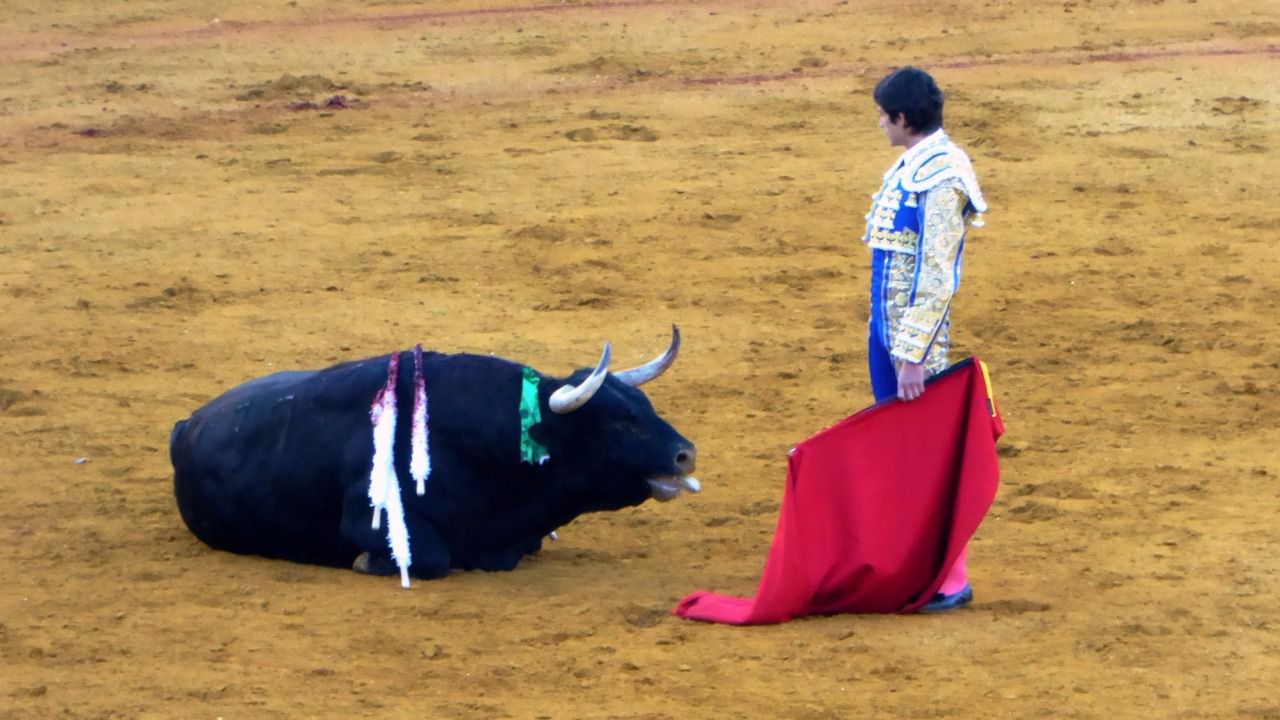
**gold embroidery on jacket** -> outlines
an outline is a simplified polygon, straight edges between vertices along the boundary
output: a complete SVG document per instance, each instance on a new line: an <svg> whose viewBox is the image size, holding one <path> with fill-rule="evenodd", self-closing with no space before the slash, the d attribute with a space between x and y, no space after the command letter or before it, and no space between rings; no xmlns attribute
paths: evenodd
<svg viewBox="0 0 1280 720"><path fill-rule="evenodd" d="M956 288L959 254L964 234L964 210L968 201L957 182L947 181L925 193L923 236L918 258L898 251L890 261L889 287L885 297L889 332L892 343L891 352L896 358L913 362L925 361L930 368L940 362L934 351L940 352L944 366L949 323L949 305ZM917 262L922 263L917 274Z"/></svg>
<svg viewBox="0 0 1280 720"><path fill-rule="evenodd" d="M917 185L926 183L935 176L953 169L954 162L950 153L943 153L930 158L916 168L910 179L911 183Z"/></svg>
<svg viewBox="0 0 1280 720"><path fill-rule="evenodd" d="M871 248L891 251L915 256L918 234L910 228L905 228L899 231L895 231L881 228L874 228L868 238L868 244Z"/></svg>
<svg viewBox="0 0 1280 720"><path fill-rule="evenodd" d="M878 205L874 208L871 222L871 226L882 229L892 229L896 215L898 209L887 207L882 205Z"/></svg>

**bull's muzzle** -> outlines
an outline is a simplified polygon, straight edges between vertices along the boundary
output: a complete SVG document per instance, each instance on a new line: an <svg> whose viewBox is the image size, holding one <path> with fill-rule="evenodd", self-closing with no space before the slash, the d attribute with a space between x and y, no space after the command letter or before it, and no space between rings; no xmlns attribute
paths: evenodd
<svg viewBox="0 0 1280 720"><path fill-rule="evenodd" d="M689 445L677 451L675 458L675 464L680 473L687 475L692 474L696 469L696 447Z"/></svg>
<svg viewBox="0 0 1280 720"><path fill-rule="evenodd" d="M651 489L652 497L657 500L663 502L674 499L685 491L696 493L700 492L700 482L690 474L696 469L696 449L692 444L680 447L675 456L675 465L677 469L677 474L652 478L647 480Z"/></svg>

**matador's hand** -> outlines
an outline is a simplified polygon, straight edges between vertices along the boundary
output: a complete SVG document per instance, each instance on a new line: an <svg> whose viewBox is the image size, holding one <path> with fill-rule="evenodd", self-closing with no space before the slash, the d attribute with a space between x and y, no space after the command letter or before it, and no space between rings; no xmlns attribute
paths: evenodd
<svg viewBox="0 0 1280 720"><path fill-rule="evenodd" d="M897 376L898 382L898 391L897 395L900 400L909 401L920 397L925 391L924 385L925 373L923 364L902 362L899 367Z"/></svg>

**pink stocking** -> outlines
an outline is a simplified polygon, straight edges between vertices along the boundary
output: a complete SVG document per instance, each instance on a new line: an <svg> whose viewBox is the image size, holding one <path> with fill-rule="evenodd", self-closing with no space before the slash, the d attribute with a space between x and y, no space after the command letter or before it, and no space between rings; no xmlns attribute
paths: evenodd
<svg viewBox="0 0 1280 720"><path fill-rule="evenodd" d="M968 583L967 574L967 567L968 545L966 545L950 568L940 590L943 595L951 595L961 592Z"/></svg>

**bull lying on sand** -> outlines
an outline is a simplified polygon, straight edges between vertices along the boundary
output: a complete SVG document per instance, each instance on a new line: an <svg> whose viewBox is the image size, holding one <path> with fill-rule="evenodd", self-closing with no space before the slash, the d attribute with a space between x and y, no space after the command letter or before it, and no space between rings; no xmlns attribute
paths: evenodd
<svg viewBox="0 0 1280 720"><path fill-rule="evenodd" d="M540 550L542 538L583 513L636 506L651 498L668 501L684 490L696 491L694 446L657 415L639 386L659 376L675 361L681 340L674 325L671 345L663 355L638 368L610 374L608 344L597 366L559 380L498 357L413 351L337 365L324 370L280 372L245 383L223 394L175 425L170 444L177 503L185 523L197 537L214 548L314 564L351 567L372 574L400 574L406 587L410 576L427 579L445 576L451 569L511 570L526 555Z"/></svg>

